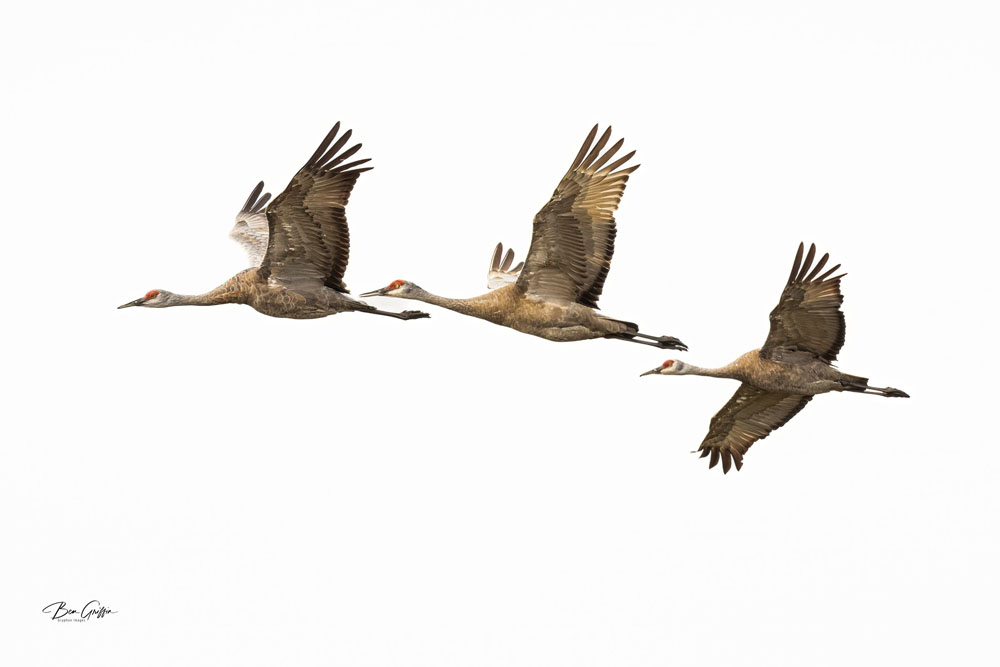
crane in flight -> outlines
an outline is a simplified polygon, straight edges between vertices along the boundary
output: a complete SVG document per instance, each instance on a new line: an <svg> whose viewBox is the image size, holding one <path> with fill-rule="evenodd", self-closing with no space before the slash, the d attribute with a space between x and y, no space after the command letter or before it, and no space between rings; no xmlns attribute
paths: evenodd
<svg viewBox="0 0 1000 667"><path fill-rule="evenodd" d="M189 305L206 306L234 303L245 304L266 315L283 318L310 319L351 311L391 317L404 320L429 317L427 313L417 311L387 312L347 296L348 290L343 279L348 261L350 242L345 209L352 189L360 174L372 167L362 167L369 159L344 162L362 148L360 143L342 151L353 133L350 129L338 137L340 126L338 122L281 194L269 203L270 193L262 195L263 181L254 188L238 216L230 235L247 249L251 267L237 274L215 289L199 295L180 295L161 289L150 290L142 297L119 306L157 308Z"/></svg>
<svg viewBox="0 0 1000 667"><path fill-rule="evenodd" d="M686 350L686 345L672 336L653 336L640 332L637 324L604 316L597 311L597 303L610 267L616 233L614 216L629 177L639 166L622 167L635 155L633 151L608 164L625 142L622 138L605 151L611 136L610 126L598 139L595 125L550 199L534 218L532 241L522 268L512 282L499 262L502 246L495 252L489 280L492 291L472 298L449 298L433 294L408 281L397 279L384 288L365 293L361 297L386 296L422 301L533 335L559 342L603 338L617 339L669 349Z"/></svg>
<svg viewBox="0 0 1000 667"><path fill-rule="evenodd" d="M708 432L699 449L702 457L710 456L709 468L715 467L721 459L724 474L734 465L739 471L744 456L751 445L787 423L816 395L833 391L845 391L890 397L910 397L904 391L890 387L872 387L866 378L841 372L832 365L845 340L845 319L840 307L843 301L839 281L845 274L833 275L841 266L837 265L820 275L830 256L826 253L813 268L816 249L814 243L803 261L804 245L800 244L788 280L777 305L770 314L770 331L763 347L747 352L726 366L710 369L671 359L640 375L698 375L739 380L741 384L729 402L712 418Z"/></svg>

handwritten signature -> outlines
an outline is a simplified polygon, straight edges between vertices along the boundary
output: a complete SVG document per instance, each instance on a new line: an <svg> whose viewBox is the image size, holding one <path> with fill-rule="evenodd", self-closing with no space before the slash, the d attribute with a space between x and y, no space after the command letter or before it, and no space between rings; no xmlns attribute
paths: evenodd
<svg viewBox="0 0 1000 667"><path fill-rule="evenodd" d="M51 614L52 620L65 621L87 621L93 618L103 618L108 614L116 614L118 612L104 606L97 600L91 600L79 611L68 606L65 601L55 602L50 604L43 608L42 613Z"/></svg>

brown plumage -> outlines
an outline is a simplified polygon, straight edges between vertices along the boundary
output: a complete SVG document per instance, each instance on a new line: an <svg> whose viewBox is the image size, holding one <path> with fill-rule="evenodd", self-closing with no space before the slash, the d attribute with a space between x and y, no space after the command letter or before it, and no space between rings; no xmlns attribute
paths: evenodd
<svg viewBox="0 0 1000 667"><path fill-rule="evenodd" d="M869 387L867 378L844 374L832 366L845 340L845 319L840 309L843 299L840 290L840 281L844 274L834 275L839 265L820 274L830 257L825 254L813 268L816 250L813 244L803 262L804 245L800 243L791 273L777 305L770 315L770 332L762 348L744 354L726 367L707 369L670 359L661 366L641 374L682 375L691 374L740 380L742 384L727 404L712 418L709 430L699 449L702 457L710 456L709 468L722 461L724 473L733 465L740 470L744 455L752 444L783 425L806 406L814 395L834 391L848 391L892 397L909 397L906 393L890 387Z"/></svg>
<svg viewBox="0 0 1000 667"><path fill-rule="evenodd" d="M361 148L361 143L340 152L351 137L351 129L338 138L339 121L281 194L268 205L269 193L261 197L263 181L256 186L247 200L230 235L247 249L252 266L208 293L197 295L181 295L162 290L152 290L143 297L118 307L140 306L157 308L185 305L245 304L268 316L301 319L318 318L341 312L355 311L406 319L429 317L426 313L411 310L400 313L383 311L345 295L348 291L343 279L348 261L350 242L345 210L353 187L359 175L372 167L361 167L368 159L344 162Z"/></svg>
<svg viewBox="0 0 1000 667"><path fill-rule="evenodd" d="M397 280L384 288L363 294L416 299L554 341L572 341L599 338L614 338L670 349L687 349L678 339L667 336L652 336L640 333L636 324L606 317L597 313L597 303L610 267L616 231L614 216L629 176L639 165L619 169L634 156L634 151L610 162L625 142L621 140L605 150L611 136L610 127L598 139L595 125L550 199L535 217L531 246L516 281L479 296L466 299L452 299L434 295L407 281ZM498 246L491 269L490 287L508 282L499 263L502 246Z"/></svg>

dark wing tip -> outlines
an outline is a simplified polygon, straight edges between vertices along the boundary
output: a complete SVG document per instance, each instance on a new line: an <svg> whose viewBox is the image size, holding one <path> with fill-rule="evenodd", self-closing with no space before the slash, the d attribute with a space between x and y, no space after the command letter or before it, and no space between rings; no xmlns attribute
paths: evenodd
<svg viewBox="0 0 1000 667"><path fill-rule="evenodd" d="M611 164L605 167L598 173L603 174L610 174L616 169L624 164L635 155L636 151L634 150L623 156ZM635 165L624 171L626 173L630 173L639 167L639 165Z"/></svg>
<svg viewBox="0 0 1000 667"><path fill-rule="evenodd" d="M317 160L323 156L327 148L336 136L339 131L341 123L338 120L333 127L307 162L305 166L311 166L315 164Z"/></svg>
<svg viewBox="0 0 1000 667"><path fill-rule="evenodd" d="M266 205L271 198L271 193L265 193L261 199L257 203L254 207L253 212L256 213L262 210Z"/></svg>
<svg viewBox="0 0 1000 667"><path fill-rule="evenodd" d="M501 242L498 242L494 250L491 260L491 270L495 271L499 270L501 254L502 256L503 247Z"/></svg>
<svg viewBox="0 0 1000 667"><path fill-rule="evenodd" d="M794 282L803 282L804 279L807 273L810 269L816 253L816 245L813 243L810 248L804 260L803 260L801 269Z"/></svg>
<svg viewBox="0 0 1000 667"><path fill-rule="evenodd" d="M599 124L595 124L589 133L572 164L569 171L573 171L580 167L587 152L590 148L599 128Z"/></svg>
<svg viewBox="0 0 1000 667"><path fill-rule="evenodd" d="M347 165L341 164L347 159L359 151L362 146L361 142L339 153L353 135L353 129L347 129L340 137L336 138L342 124L338 121L306 163L304 168L322 173L331 172L342 172L367 160L351 163Z"/></svg>
<svg viewBox="0 0 1000 667"><path fill-rule="evenodd" d="M809 274L809 275L805 277L804 282L811 282L819 273L829 260L829 253L825 253L820 260Z"/></svg>
<svg viewBox="0 0 1000 667"><path fill-rule="evenodd" d="M598 169L594 162L597 159L604 147L610 139L612 129L610 125L601 136L583 161L580 167L586 169Z"/></svg>
<svg viewBox="0 0 1000 667"><path fill-rule="evenodd" d="M788 284L797 283L803 283L822 282L828 280L833 273L841 267L840 263L821 274L821 272L828 262L830 257L829 253L825 253L814 267L811 266L816 254L816 245L812 243L803 261L804 244L800 243L795 262Z"/></svg>
<svg viewBox="0 0 1000 667"><path fill-rule="evenodd" d="M620 150L624 143L624 138L621 138L599 157L599 159L591 165L591 169L595 171L600 170L603 165Z"/></svg>
<svg viewBox="0 0 1000 667"><path fill-rule="evenodd" d="M795 281L795 277L798 275L804 251L804 243L800 241L792 268L788 279L785 285L790 285Z"/></svg>
<svg viewBox="0 0 1000 667"><path fill-rule="evenodd" d="M830 275L837 271L841 266L840 264L837 264L822 275L817 278L817 282L822 282L828 279ZM839 275L831 279L837 279L848 274L844 273Z"/></svg>
<svg viewBox="0 0 1000 667"><path fill-rule="evenodd" d="M241 210L242 213L248 213L253 212L253 208L264 187L264 182L260 181L254 188L247 199Z"/></svg>
<svg viewBox="0 0 1000 667"><path fill-rule="evenodd" d="M365 159L358 160L345 164L341 165L330 171L330 173L352 173L349 170L358 165L364 164L371 161L370 157ZM357 170L353 170L358 172L367 170L374 167L366 167L368 168Z"/></svg>
<svg viewBox="0 0 1000 667"><path fill-rule="evenodd" d="M502 263L500 267L501 271L508 271L513 262L514 254L512 249L508 249L505 255Z"/></svg>
<svg viewBox="0 0 1000 667"><path fill-rule="evenodd" d="M356 144L338 155L337 153L349 137L350 130L345 135L320 158L319 162L312 166L320 173L342 171L348 168L348 165L341 165L345 160L359 151L363 147L361 143Z"/></svg>

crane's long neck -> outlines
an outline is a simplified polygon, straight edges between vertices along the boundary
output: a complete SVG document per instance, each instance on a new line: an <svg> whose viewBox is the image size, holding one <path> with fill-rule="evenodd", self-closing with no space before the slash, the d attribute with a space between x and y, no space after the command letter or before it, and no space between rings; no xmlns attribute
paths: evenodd
<svg viewBox="0 0 1000 667"><path fill-rule="evenodd" d="M196 295L173 295L176 297L167 305L172 306L210 306L236 302L234 299L226 298L222 295L213 292Z"/></svg>
<svg viewBox="0 0 1000 667"><path fill-rule="evenodd" d="M677 374L687 375L687 374L721 378L742 380L742 378L732 364L716 368L703 368L684 361L684 368Z"/></svg>
<svg viewBox="0 0 1000 667"><path fill-rule="evenodd" d="M245 303L245 298L242 292L233 288L232 281L228 282L206 293L194 295L171 294L169 300L165 305L170 307L175 306L211 306L232 303Z"/></svg>
<svg viewBox="0 0 1000 667"><path fill-rule="evenodd" d="M493 309L480 298L464 299L449 298L430 293L421 288L414 288L409 298L417 300L444 308L463 314L481 318L490 319L488 315Z"/></svg>

